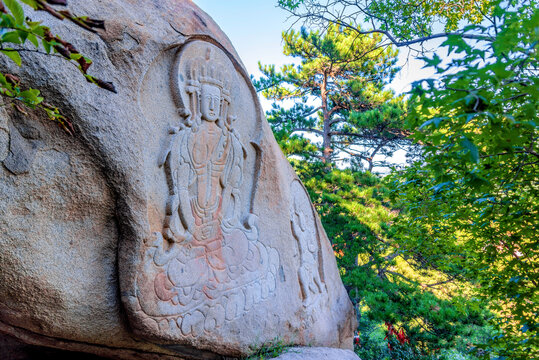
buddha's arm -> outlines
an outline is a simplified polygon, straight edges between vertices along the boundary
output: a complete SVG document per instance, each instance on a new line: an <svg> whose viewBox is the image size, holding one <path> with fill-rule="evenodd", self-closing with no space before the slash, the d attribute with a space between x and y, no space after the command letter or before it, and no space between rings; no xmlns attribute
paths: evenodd
<svg viewBox="0 0 539 360"><path fill-rule="evenodd" d="M231 146L225 169L221 177L221 182L223 186L223 199L228 203L225 221L229 222L232 225L236 225L240 220L241 203L240 194L240 189L243 179L243 146L233 132L230 136L231 140Z"/></svg>
<svg viewBox="0 0 539 360"><path fill-rule="evenodd" d="M195 227L195 220L191 208L189 192L189 185L192 180L191 177L195 175L192 173L189 161L189 152L187 139L188 135L185 135L182 140L179 151L178 162L179 160L178 172L176 176L176 193L178 197L178 203L179 205L177 213L181 220L183 227L192 235Z"/></svg>

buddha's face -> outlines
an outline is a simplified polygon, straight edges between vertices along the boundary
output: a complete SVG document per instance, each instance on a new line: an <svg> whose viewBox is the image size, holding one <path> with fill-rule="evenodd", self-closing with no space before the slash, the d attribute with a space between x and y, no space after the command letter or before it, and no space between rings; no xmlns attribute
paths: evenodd
<svg viewBox="0 0 539 360"><path fill-rule="evenodd" d="M203 119L207 121L213 122L217 120L219 116L220 112L220 106L221 92L219 88L213 85L203 84L201 90L201 114Z"/></svg>

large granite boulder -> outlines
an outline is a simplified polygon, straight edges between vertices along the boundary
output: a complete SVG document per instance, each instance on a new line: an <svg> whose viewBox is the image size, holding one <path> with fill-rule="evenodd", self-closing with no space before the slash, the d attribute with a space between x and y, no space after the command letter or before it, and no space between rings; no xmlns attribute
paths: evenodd
<svg viewBox="0 0 539 360"><path fill-rule="evenodd" d="M42 89L47 98L72 120L77 132L71 137L38 112L21 113L6 105L0 111L0 332L30 344L123 359L211 359L248 354L262 344L277 340L289 344L351 348L355 318L353 307L342 284L330 244L306 192L274 140L248 76L229 40L206 14L188 0L116 0L104 1L70 0L71 12L105 20L106 30L95 34L41 14L31 14L35 20L45 20L53 29L94 60L93 73L115 83L117 95L88 84L81 75L58 58L26 52L20 69L1 59L0 68L24 78L24 84Z"/></svg>

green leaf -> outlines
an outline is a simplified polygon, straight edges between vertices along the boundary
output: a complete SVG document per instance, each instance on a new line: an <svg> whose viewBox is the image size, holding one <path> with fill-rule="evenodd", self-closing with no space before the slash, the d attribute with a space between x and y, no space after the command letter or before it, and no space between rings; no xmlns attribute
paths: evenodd
<svg viewBox="0 0 539 360"><path fill-rule="evenodd" d="M19 66L22 64L22 60L18 52L12 49L2 49L4 50L0 50L0 52L1 52L7 56Z"/></svg>
<svg viewBox="0 0 539 360"><path fill-rule="evenodd" d="M436 128L438 128L441 122L445 119L447 119L447 117L435 117L423 123L418 129L419 130L421 130L426 127L432 124L434 124Z"/></svg>
<svg viewBox="0 0 539 360"><path fill-rule="evenodd" d="M25 17L23 9L19 3L15 0L4 0L5 5L6 5L14 17L17 25L23 25L24 23Z"/></svg>
<svg viewBox="0 0 539 360"><path fill-rule="evenodd" d="M37 21L27 21L26 24L30 29L31 31L35 32L36 35L42 36L44 35L43 28L41 25L41 22Z"/></svg>
<svg viewBox="0 0 539 360"><path fill-rule="evenodd" d="M14 27L15 20L14 17L10 14L0 13L0 18L1 20L0 25L1 27L10 28Z"/></svg>
<svg viewBox="0 0 539 360"><path fill-rule="evenodd" d="M70 57L72 60L77 60L81 58L83 56L80 54L76 53L72 53L71 52Z"/></svg>
<svg viewBox="0 0 539 360"><path fill-rule="evenodd" d="M20 93L19 95L21 98L25 98L28 102L30 102L34 104L38 104L42 102L43 98L38 95L40 95L40 91L36 89L29 89Z"/></svg>
<svg viewBox="0 0 539 360"><path fill-rule="evenodd" d="M442 61L440 57L435 53L431 59L427 57L420 57L419 59L424 61L427 64L423 67L435 67L439 65Z"/></svg>
<svg viewBox="0 0 539 360"><path fill-rule="evenodd" d="M490 66L490 67L494 72L499 79L505 79L510 77L513 73L512 71L506 70L507 64L505 64L501 62L498 62Z"/></svg>
<svg viewBox="0 0 539 360"><path fill-rule="evenodd" d="M39 47L39 43L37 38L34 34L30 33L29 35L28 33L28 40L37 48Z"/></svg>
<svg viewBox="0 0 539 360"><path fill-rule="evenodd" d="M466 149L469 153L472 161L477 163L478 161L479 163L479 154L477 146L471 142L468 138L464 137L464 138L461 142L461 146Z"/></svg>
<svg viewBox="0 0 539 360"><path fill-rule="evenodd" d="M48 53L52 52L51 51L51 46L50 42L49 42L44 39L42 39L42 43L45 51Z"/></svg>
<svg viewBox="0 0 539 360"><path fill-rule="evenodd" d="M34 0L22 0L20 1L28 5L34 9L37 9L37 5L38 5L36 1Z"/></svg>
<svg viewBox="0 0 539 360"><path fill-rule="evenodd" d="M6 86L10 85L7 81L5 77L1 72L0 74L0 85L4 86L2 87L8 87Z"/></svg>
<svg viewBox="0 0 539 360"><path fill-rule="evenodd" d="M17 32L20 38L22 43L24 43L28 37L29 33L27 31L23 31L19 30Z"/></svg>
<svg viewBox="0 0 539 360"><path fill-rule="evenodd" d="M463 39L460 35L451 35L447 37L447 40L442 43L441 46L447 46L449 47L448 52L449 54L453 52L458 53L471 50L471 48Z"/></svg>
<svg viewBox="0 0 539 360"><path fill-rule="evenodd" d="M3 42L19 44L21 43L21 40L17 31L9 31L11 32L3 33L1 41Z"/></svg>

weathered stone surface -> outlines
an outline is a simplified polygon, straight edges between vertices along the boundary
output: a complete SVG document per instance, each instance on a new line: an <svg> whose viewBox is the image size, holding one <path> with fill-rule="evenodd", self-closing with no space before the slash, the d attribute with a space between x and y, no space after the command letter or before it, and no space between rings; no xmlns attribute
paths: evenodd
<svg viewBox="0 0 539 360"><path fill-rule="evenodd" d="M0 331L30 344L124 359L212 359L249 354L252 348L276 339L293 344L351 348L355 318L354 311L340 280L332 249L306 192L276 144L248 76L229 41L213 21L190 1L170 0L153 1L131 0L92 1L70 0L71 12L105 20L106 30L96 35L38 13L33 18L46 20L54 30L94 60L93 73L116 83L117 95L87 84L79 74L60 60L33 53L25 54L23 68L14 67L1 58L0 67L21 77L27 85L37 87L72 120L77 130L72 138L35 111L23 116L9 106L0 109Z"/></svg>
<svg viewBox="0 0 539 360"><path fill-rule="evenodd" d="M295 347L289 349L283 354L273 359L276 360L361 360L354 352L350 350L330 348L320 347Z"/></svg>

